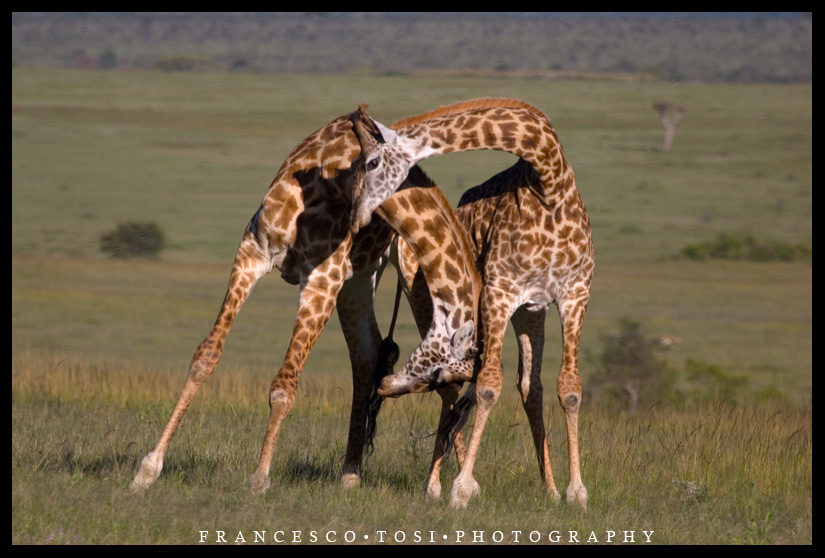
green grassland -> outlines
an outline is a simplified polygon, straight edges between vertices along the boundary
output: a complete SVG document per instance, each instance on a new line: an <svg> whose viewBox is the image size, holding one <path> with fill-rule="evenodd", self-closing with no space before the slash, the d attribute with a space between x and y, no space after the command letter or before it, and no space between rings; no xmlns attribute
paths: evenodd
<svg viewBox="0 0 825 558"><path fill-rule="evenodd" d="M687 83L478 79L474 78L132 73L21 69L12 70L12 323L13 543L197 543L199 530L326 530L368 532L399 529L445 532L495 530L551 531L656 530L655 543L812 543L812 261L772 262L693 261L679 257L682 247L727 233L775 242L812 244L812 89L811 85L698 85ZM484 492L459 514L442 501L427 504L421 494L435 423L436 397L410 396L388 403L361 488L347 492L337 485L348 417L349 365L336 318L331 321L305 366L298 401L286 422L273 465L273 488L262 498L248 498L243 487L256 462L267 414L267 388L287 347L298 293L275 275L262 280L239 316L218 370L199 394L172 445L162 477L143 497L126 490L142 455L152 447L184 380L189 359L217 313L240 236L284 158L307 134L366 102L373 117L383 122L477 96L516 96L546 110L558 131L592 221L598 266L582 346L582 373L586 391L603 337L623 318L637 319L650 336L675 335L682 341L664 356L679 374L691 358L747 378L749 398L661 404L631 416L615 402L587 396L582 417L583 476L592 498L585 514L553 503L542 496L528 430L514 392L515 342L505 346L505 391L487 429L476 474ZM422 163L452 200L514 161L510 154L483 152L439 157ZM170 243L158 260L112 261L99 252L99 236L124 220L157 221ZM548 429L558 485L566 486L564 422L553 394L560 347L558 323L551 315L544 364ZM663 130L652 102L661 100L686 107L671 152L660 152ZM378 323L389 322L394 281L390 270L378 294ZM405 352L418 343L409 311L404 308L396 337ZM445 470L445 493L456 471L454 459Z"/></svg>

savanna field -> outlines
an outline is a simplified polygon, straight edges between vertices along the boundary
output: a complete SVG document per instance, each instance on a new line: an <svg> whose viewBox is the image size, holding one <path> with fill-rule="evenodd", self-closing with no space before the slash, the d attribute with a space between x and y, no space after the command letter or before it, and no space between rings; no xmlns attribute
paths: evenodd
<svg viewBox="0 0 825 558"><path fill-rule="evenodd" d="M812 544L812 86L407 76L122 72L12 68L12 544L37 544L362 543L689 544ZM232 328L220 366L196 397L171 445L160 479L142 495L128 489L143 456L153 447L184 383L190 358L217 316L240 237L285 157L304 137L363 102L383 124L439 106L480 96L517 97L547 112L563 144L592 223L597 269L583 335L580 367L585 391L580 420L583 480L591 497L585 512L544 495L526 417L514 386L518 358L512 332L506 337L503 392L489 419L474 474L482 489L466 510L451 510L447 494L458 469L454 455L444 468L442 499L430 503L423 496L440 402L435 394L407 396L384 403L374 452L366 459L360 488L345 490L340 483L352 388L349 361L337 318L331 320L304 367L297 402L285 421L276 451L268 494L250 497L245 486L257 463L268 415L268 389L289 342L299 291L274 273L260 281ZM508 153L479 152L430 158L421 164L455 204L463 192L515 162ZM563 493L568 481L564 418L554 392L561 345L557 314L548 312L543 374L548 442L557 485ZM604 371L612 342L631 331L650 349L654 373L637 380L638 404L633 411L616 377ZM158 258L114 259L101 252L101 235L129 221L156 223L167 239ZM685 107L670 152L661 149L664 132L654 102ZM396 273L389 268L378 291L376 309L382 331L389 327ZM405 357L421 339L403 302L395 337Z"/></svg>

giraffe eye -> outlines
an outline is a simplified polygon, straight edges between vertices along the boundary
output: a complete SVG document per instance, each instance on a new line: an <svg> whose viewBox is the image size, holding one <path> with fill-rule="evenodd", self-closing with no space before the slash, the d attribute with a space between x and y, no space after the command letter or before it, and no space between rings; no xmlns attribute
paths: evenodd
<svg viewBox="0 0 825 558"><path fill-rule="evenodd" d="M378 158L374 158L369 160L366 164L366 168L368 171L375 170L378 166L379 162Z"/></svg>

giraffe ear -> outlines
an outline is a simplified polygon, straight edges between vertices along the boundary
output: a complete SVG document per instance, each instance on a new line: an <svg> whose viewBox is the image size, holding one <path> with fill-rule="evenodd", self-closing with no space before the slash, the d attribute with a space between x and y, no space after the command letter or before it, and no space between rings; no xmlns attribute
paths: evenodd
<svg viewBox="0 0 825 558"><path fill-rule="evenodd" d="M450 341L450 347L452 356L458 360L465 360L476 357L478 353L477 347L474 341L475 326L473 320L469 320L462 325L453 335Z"/></svg>
<svg viewBox="0 0 825 558"><path fill-rule="evenodd" d="M383 143L397 143L398 139L397 133L379 122L374 120L372 120L379 132L380 136L379 141Z"/></svg>

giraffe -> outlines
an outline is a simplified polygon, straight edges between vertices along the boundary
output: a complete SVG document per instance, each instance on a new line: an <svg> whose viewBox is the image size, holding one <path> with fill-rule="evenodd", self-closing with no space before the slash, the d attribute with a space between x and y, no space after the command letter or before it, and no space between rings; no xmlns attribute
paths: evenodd
<svg viewBox="0 0 825 558"><path fill-rule="evenodd" d="M300 285L298 305L292 336L282 364L269 389L270 414L258 465L248 484L252 493L263 493L269 488L269 470L283 419L294 404L303 365L336 306L350 355L352 369L353 393L349 434L341 478L345 486L358 484L363 455L367 409L373 367L381 338L374 314L373 295L396 234L386 220L377 219L355 235L350 230L352 163L361 151L349 115L344 115L309 136L290 153L273 180L261 204L244 231L232 268L226 293L212 329L194 352L183 389L154 449L144 457L131 486L135 490L147 488L159 477L169 445L197 391L216 369L232 324L258 280L277 267L286 282ZM424 339L412 354L427 355L432 362L440 362L448 371L452 365L465 373L475 359L473 296L444 289L436 293L459 301L451 306L430 303L430 310L413 309L422 332L430 320L442 324L435 335ZM399 206L387 218L403 226L409 243L398 242L401 251L420 251L416 243L424 238L424 228L417 232L404 220L419 219L415 207L433 207L428 225L449 233L440 237L445 250L455 257L450 262L465 280L461 286L452 281L449 287L479 291L480 281L465 250L447 250L455 240L450 223L442 221L449 215L437 208L448 203L423 172L414 172L391 203ZM444 418L459 394L455 386L445 386L440 392ZM440 430L433 456L433 470L439 468L446 435ZM410 301L427 299L421 293L426 283L411 276L402 281L419 293ZM440 272L438 265L411 272L425 275ZM453 328L456 319L465 327Z"/></svg>
<svg viewBox="0 0 825 558"><path fill-rule="evenodd" d="M566 502L586 508L587 492L581 478L578 433L578 418L582 395L578 364L580 334L588 303L594 267L594 258L589 219L575 183L575 177L549 119L540 109L514 99L481 99L459 103L398 121L389 129L371 120L378 132L362 142L361 166L354 189L352 231L370 222L372 209L394 191L412 164L437 154L482 149L506 150L521 157L517 163L484 184L465 193L456 212L471 236L483 283L480 301L483 363L475 378L475 388L464 395L476 399L475 421L461 469L452 486L450 504L456 508L466 507L471 496L480 489L472 474L486 420L499 397L502 383L501 350L508 318L513 324L519 348L519 369L517 384L531 427L541 473L548 493L560 500L552 474L542 415L542 388L540 377L546 310L554 302L561 318L563 350L556 393L566 418L570 480L566 492ZM409 384L422 379L398 378L384 381ZM365 111L360 117L370 123Z"/></svg>

